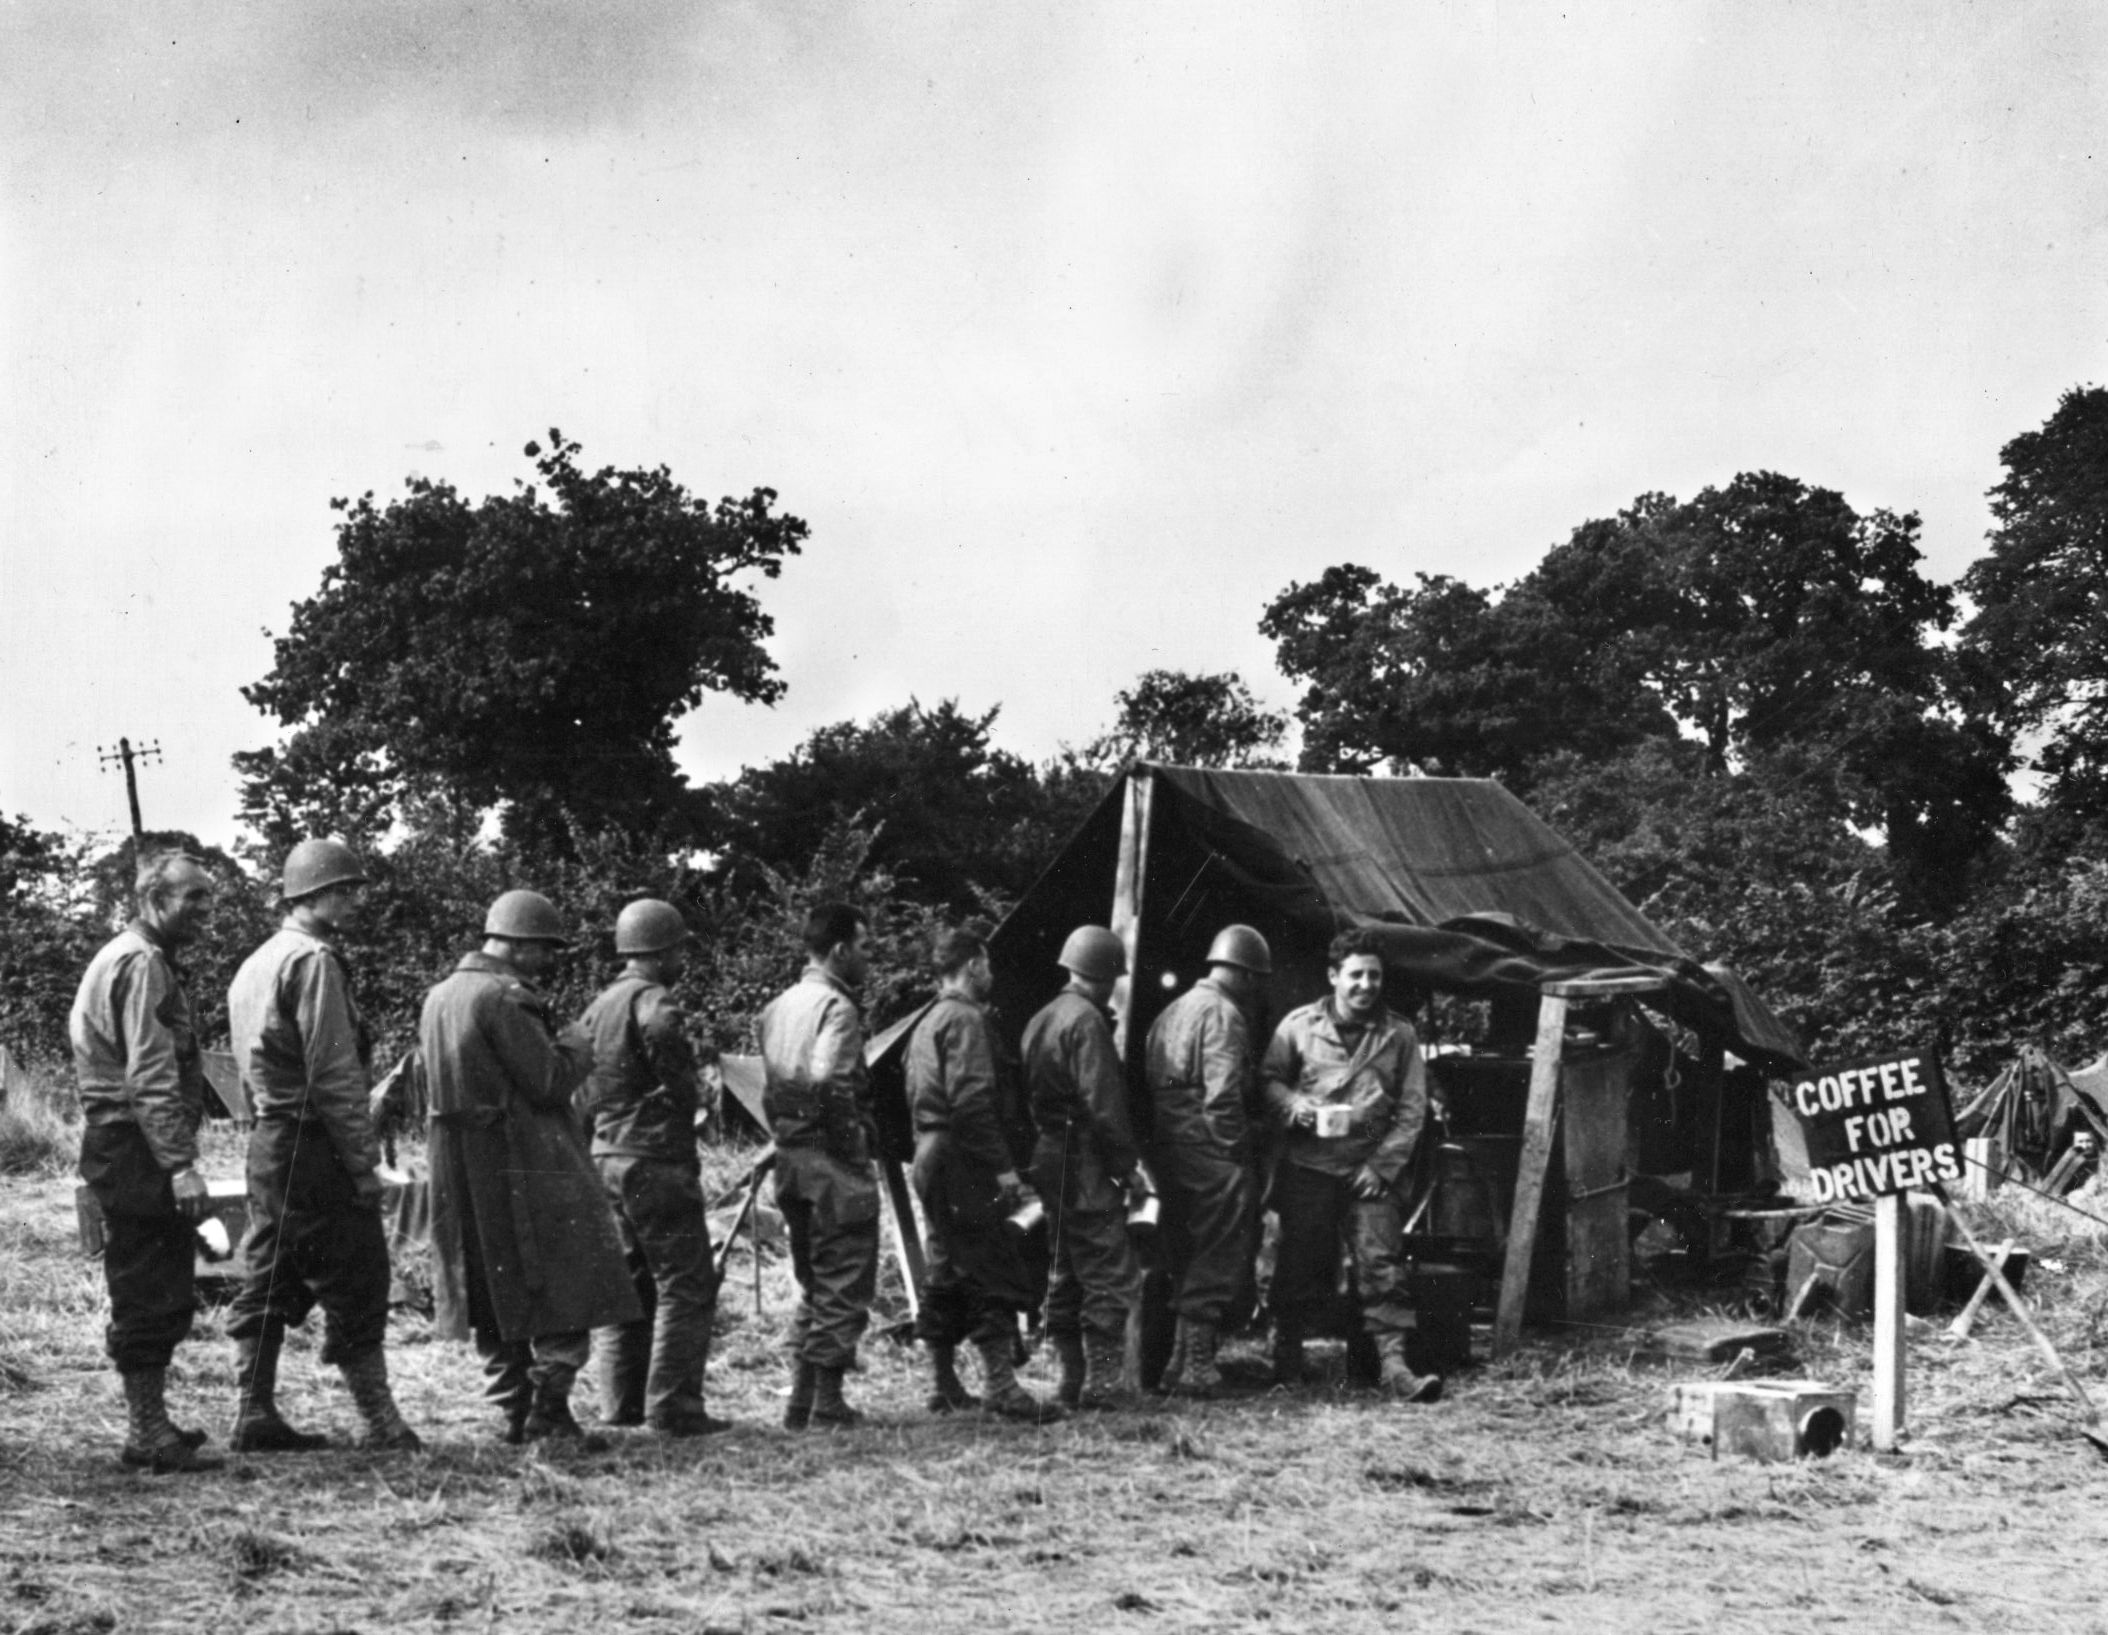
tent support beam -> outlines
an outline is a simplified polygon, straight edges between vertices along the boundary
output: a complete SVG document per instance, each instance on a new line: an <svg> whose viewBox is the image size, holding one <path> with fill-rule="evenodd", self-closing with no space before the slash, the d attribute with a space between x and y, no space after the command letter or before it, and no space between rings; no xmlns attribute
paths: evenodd
<svg viewBox="0 0 2108 1635"><path fill-rule="evenodd" d="M1505 1355L1519 1343L1543 1197L1555 1135L1566 1020L1569 1001L1584 1001L1657 990L1664 985L1658 976L1619 975L1546 983L1542 990L1522 1148L1492 1340L1493 1356Z"/></svg>
<svg viewBox="0 0 2108 1635"><path fill-rule="evenodd" d="M1133 973L1140 969L1140 940L1155 777L1146 770L1134 769L1128 776L1108 928L1123 942L1129 974L1117 984L1113 1001L1115 1042L1123 1063L1128 1060L1134 1003Z"/></svg>

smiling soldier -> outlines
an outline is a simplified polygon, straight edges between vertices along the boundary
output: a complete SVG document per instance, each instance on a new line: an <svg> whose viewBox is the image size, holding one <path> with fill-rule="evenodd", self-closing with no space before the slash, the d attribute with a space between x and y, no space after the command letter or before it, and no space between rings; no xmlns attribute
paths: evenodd
<svg viewBox="0 0 2108 1635"><path fill-rule="evenodd" d="M1304 1377L1303 1338L1312 1317L1332 1300L1343 1227L1361 1299L1364 1327L1379 1351L1384 1389L1408 1401L1431 1400L1440 1390L1439 1378L1414 1374L1405 1360L1404 1340L1413 1318L1406 1299L1402 1217L1396 1192L1427 1116L1426 1072L1414 1029L1384 1004L1385 969L1379 942L1369 930L1347 930L1334 939L1327 955L1331 994L1291 1012L1279 1023L1261 1069L1267 1103L1286 1134L1273 1197L1281 1228L1273 1288L1276 1383L1296 1384Z"/></svg>

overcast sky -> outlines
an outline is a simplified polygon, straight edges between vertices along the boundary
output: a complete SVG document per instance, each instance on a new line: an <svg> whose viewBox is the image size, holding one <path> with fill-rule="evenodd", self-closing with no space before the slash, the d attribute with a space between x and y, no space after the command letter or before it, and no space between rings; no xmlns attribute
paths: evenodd
<svg viewBox="0 0 2108 1635"><path fill-rule="evenodd" d="M332 495L397 493L414 472L483 496L531 474L521 445L558 425L592 464L660 464L709 497L770 485L813 529L806 553L763 591L789 696L773 710L711 700L685 726L683 764L700 780L789 752L813 727L921 697L1003 708L998 741L1036 759L1107 724L1115 692L1146 668L1239 669L1271 703L1293 701L1254 625L1276 592L1339 561L1505 582L1585 519L1765 467L1922 517L1930 570L1951 579L1981 550L2000 446L2046 419L2066 387L2108 379L2107 9L2091 2L1535 5L761 2L0 3L5 388L0 403L0 811L103 831L123 825L123 788L95 759L121 732L163 747L141 782L148 823L235 837L231 753L272 735L239 695L334 552Z"/></svg>

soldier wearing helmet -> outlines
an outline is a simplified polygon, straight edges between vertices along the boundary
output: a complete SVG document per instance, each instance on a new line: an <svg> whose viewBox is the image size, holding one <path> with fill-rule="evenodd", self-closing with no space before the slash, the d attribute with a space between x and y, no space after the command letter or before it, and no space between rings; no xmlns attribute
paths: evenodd
<svg viewBox="0 0 2108 1635"><path fill-rule="evenodd" d="M641 1314L625 1265L621 1242L571 1101L592 1065L592 1043L574 1027L557 1031L535 980L547 974L566 940L561 918L545 896L515 889L495 899L486 917L483 944L427 994L420 1021L420 1048L430 1090L431 1239L435 1290L435 1329L442 1337L473 1340L484 1362L488 1398L502 1410L507 1441L582 1437L568 1402L576 1375L588 1360L591 1329L636 1322Z"/></svg>
<svg viewBox="0 0 2108 1635"><path fill-rule="evenodd" d="M1413 1321L1406 1295L1399 1185L1426 1119L1426 1069L1412 1024L1385 1006L1383 948L1373 932L1356 928L1335 936L1327 956L1331 994L1291 1012L1278 1025L1262 1065L1263 1094L1284 1135L1272 1196L1281 1226L1273 1289L1276 1382L1291 1385L1303 1377L1302 1341L1309 1321L1332 1300L1343 1236L1354 1268L1364 1328L1378 1350L1385 1390L1408 1401L1430 1400L1440 1392L1440 1378L1414 1374L1405 1357L1405 1336Z"/></svg>
<svg viewBox="0 0 2108 1635"><path fill-rule="evenodd" d="M1253 1257L1257 1199L1249 1109L1254 1093L1254 1063L1248 1014L1272 968L1270 949L1261 933L1241 923L1220 930L1207 954L1209 973L1159 1014L1147 1037L1146 1072L1154 1115L1154 1157L1165 1191L1164 1245L1173 1280L1177 1333L1162 1386L1175 1394L1209 1397L1218 1393L1222 1380L1215 1360L1220 1327L1247 1274Z"/></svg>
<svg viewBox="0 0 2108 1635"><path fill-rule="evenodd" d="M1034 1157L1035 1184L1050 1206L1051 1275L1044 1323L1060 1364L1058 1395L1065 1406L1115 1407L1133 1404L1137 1394L1142 1272L1125 1227L1128 1195L1150 1191L1127 1106L1124 1077L1105 1005L1128 965L1121 940L1103 926L1082 926L1070 933L1057 962L1070 974L1067 986L1032 1018L1024 1032L1022 1048L1031 1111L1040 1135Z"/></svg>
<svg viewBox="0 0 2108 1635"><path fill-rule="evenodd" d="M999 1049L987 1003L994 984L985 933L975 924L942 932L932 950L939 995L910 1035L904 1076L916 1137L914 1180L923 1205L926 1276L917 1326L932 1359L931 1411L944 1412L979 1406L991 1414L1040 1424L1059 1420L1063 1411L1020 1386L1013 1366L1018 1314L1035 1306L1038 1290L1007 1225L1010 1212L1034 1196L1018 1172L999 1114ZM976 1399L956 1373L957 1347L969 1339L980 1355L984 1390Z"/></svg>
<svg viewBox="0 0 2108 1635"><path fill-rule="evenodd" d="M626 960L623 972L589 1005L578 1025L593 1043L593 1065L579 1099L592 1128L592 1153L621 1233L633 1286L645 1315L638 1322L599 1330L596 1339L604 1422L683 1436L723 1430L731 1423L706 1411L704 1379L719 1285L701 1181L696 1129L698 1118L709 1110L683 1016L668 988L683 971L690 932L679 910L662 900L642 899L623 907L615 922L615 952Z"/></svg>
<svg viewBox="0 0 2108 1635"><path fill-rule="evenodd" d="M799 1297L787 1338L793 1385L783 1421L787 1429L854 1427L863 1417L842 1395L843 1374L853 1366L876 1288L880 1204L873 1155L875 1131L858 993L868 973L866 916L855 906L832 901L812 907L803 926L807 963L800 980L766 1006L757 1023L765 1076L764 1106L776 1144L776 1196L790 1242Z"/></svg>
<svg viewBox="0 0 2108 1635"><path fill-rule="evenodd" d="M353 921L367 876L357 855L337 841L299 842L285 859L281 884L286 920L237 970L228 997L233 1054L255 1118L247 1156L249 1230L243 1246L245 1274L226 1327L237 1348L238 1406L230 1445L240 1452L298 1452L326 1446L327 1438L297 1430L279 1415L274 1393L284 1336L319 1304L325 1317L321 1361L338 1365L364 1421L363 1446L413 1451L422 1445L398 1412L390 1390L384 1348L390 1284L389 1250L381 1216L380 1150L369 1109L371 1042L336 938Z"/></svg>

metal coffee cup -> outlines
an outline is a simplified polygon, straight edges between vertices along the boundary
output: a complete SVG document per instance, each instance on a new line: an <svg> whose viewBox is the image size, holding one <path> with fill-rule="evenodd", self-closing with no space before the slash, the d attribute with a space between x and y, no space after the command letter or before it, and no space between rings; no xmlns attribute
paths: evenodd
<svg viewBox="0 0 2108 1635"><path fill-rule="evenodd" d="M1352 1108L1345 1105L1328 1105L1319 1106L1316 1111L1316 1133L1320 1138L1331 1139L1343 1138L1351 1133L1352 1117Z"/></svg>
<svg viewBox="0 0 2108 1635"><path fill-rule="evenodd" d="M1133 1200L1127 1215L1127 1226L1130 1231L1141 1232L1153 1232L1158 1226L1161 1208L1160 1201L1156 1194L1144 1193Z"/></svg>
<svg viewBox="0 0 2108 1635"><path fill-rule="evenodd" d="M1005 1219L1006 1226L1019 1237L1028 1236L1044 1224L1046 1217L1045 1203L1035 1194L1024 1199Z"/></svg>

